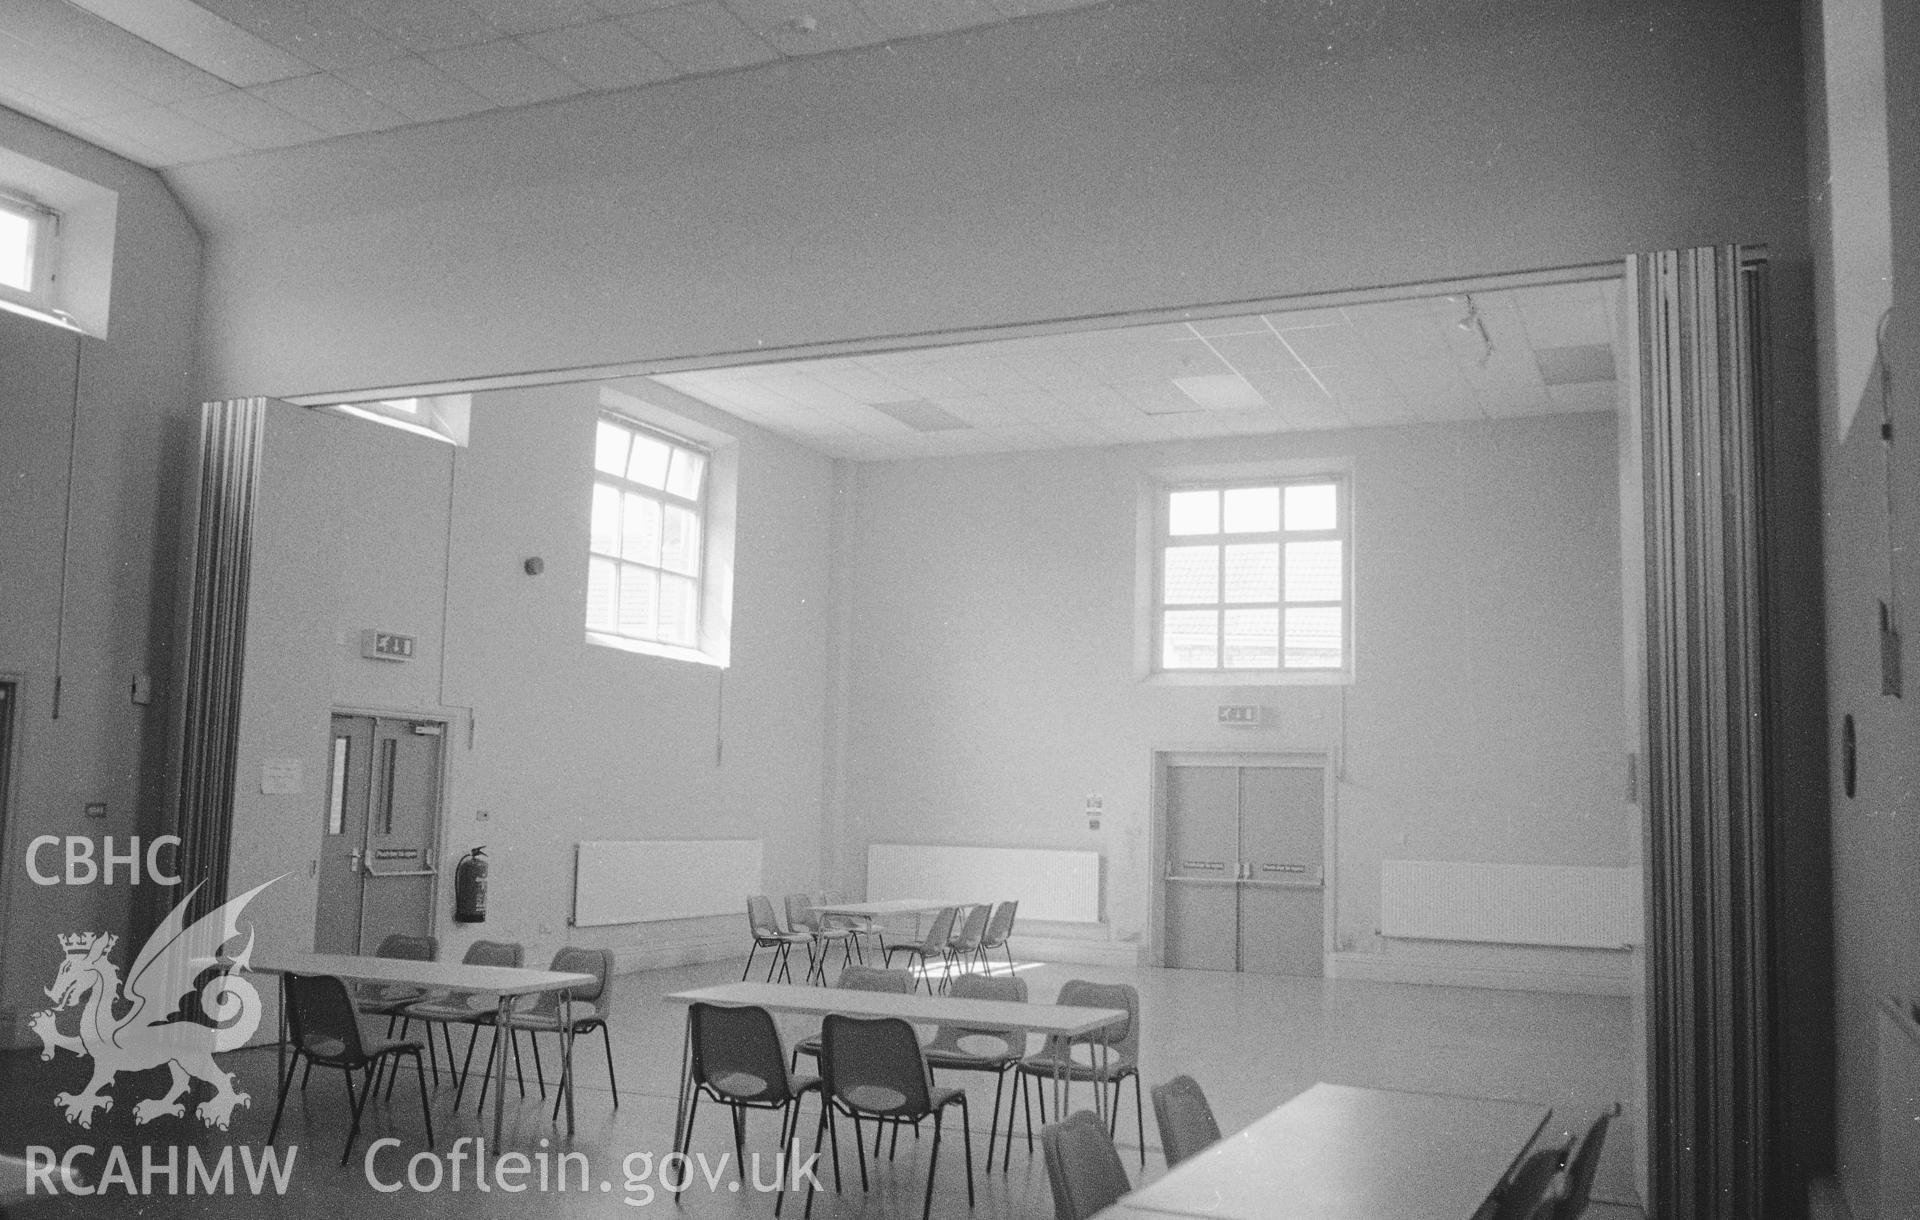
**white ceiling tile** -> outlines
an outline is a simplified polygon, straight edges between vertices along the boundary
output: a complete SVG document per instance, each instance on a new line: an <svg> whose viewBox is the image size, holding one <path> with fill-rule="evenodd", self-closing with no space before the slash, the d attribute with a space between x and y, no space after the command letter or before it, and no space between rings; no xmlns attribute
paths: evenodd
<svg viewBox="0 0 1920 1220"><path fill-rule="evenodd" d="M1378 362L1390 363L1408 360L1444 360L1452 358L1452 336L1463 335L1455 325L1437 323L1430 317L1407 313L1377 314L1356 310L1353 328L1367 352ZM1310 331L1289 336L1311 345ZM1474 345L1479 343L1477 331L1470 333Z"/></svg>
<svg viewBox="0 0 1920 1220"><path fill-rule="evenodd" d="M238 142L180 115L159 107L146 108L93 119L97 129L117 133L149 149L167 165L178 165L236 155L249 150Z"/></svg>
<svg viewBox="0 0 1920 1220"><path fill-rule="evenodd" d="M426 122L457 117L495 108L493 102L423 59L409 57L356 68L338 70L335 74L413 122Z"/></svg>
<svg viewBox="0 0 1920 1220"><path fill-rule="evenodd" d="M593 0L594 5L608 16L626 16L638 13L667 8L683 3L685 0Z"/></svg>
<svg viewBox="0 0 1920 1220"><path fill-rule="evenodd" d="M931 400L942 409L977 428L986 428L1009 425L1018 422L1023 418L1020 412L1004 397L988 395L968 395Z"/></svg>
<svg viewBox="0 0 1920 1220"><path fill-rule="evenodd" d="M812 375L828 385L863 402L871 403L903 400L920 396L910 391L894 380L858 362L846 361L842 362L819 362L812 368Z"/></svg>
<svg viewBox="0 0 1920 1220"><path fill-rule="evenodd" d="M994 7L1003 15L1009 18L1069 10L1088 6L1101 0L993 0Z"/></svg>
<svg viewBox="0 0 1920 1220"><path fill-rule="evenodd" d="M337 5L336 0L196 0L204 7L311 65L327 70L382 61L404 55L407 49Z"/></svg>
<svg viewBox="0 0 1920 1220"><path fill-rule="evenodd" d="M1610 317L1596 289L1591 300L1579 305L1525 308L1520 312L1527 336L1534 349L1542 348L1612 344L1613 338Z"/></svg>
<svg viewBox="0 0 1920 1220"><path fill-rule="evenodd" d="M145 166L161 168L174 164L173 160L121 132L103 127L95 119L74 117L70 122L62 124L62 128L96 146Z"/></svg>
<svg viewBox="0 0 1920 1220"><path fill-rule="evenodd" d="M1312 375L1303 370L1276 370L1248 374L1248 379L1267 401L1285 415L1312 414L1334 405L1334 399Z"/></svg>
<svg viewBox="0 0 1920 1220"><path fill-rule="evenodd" d="M776 59L780 53L716 0L702 0L636 15L625 20L625 27L681 72L698 73L731 70Z"/></svg>
<svg viewBox="0 0 1920 1220"><path fill-rule="evenodd" d="M62 0L9 0L6 17L7 33L29 45L86 70L89 75L156 102L165 103L216 94L233 88L227 82L170 54L114 24Z"/></svg>
<svg viewBox="0 0 1920 1220"><path fill-rule="evenodd" d="M596 23L524 35L518 40L578 82L593 90L610 90L635 87L667 79L677 74L675 69L617 22L601 21Z"/></svg>
<svg viewBox="0 0 1920 1220"><path fill-rule="evenodd" d="M1100 425L1086 419L1073 418L1049 420L1042 425L1045 431L1063 446L1100 446L1113 443L1115 439L1109 431Z"/></svg>
<svg viewBox="0 0 1920 1220"><path fill-rule="evenodd" d="M403 4L389 0L332 0L335 5L352 12L396 42L414 52L436 51L497 40L506 34L461 0L406 0Z"/></svg>
<svg viewBox="0 0 1920 1220"><path fill-rule="evenodd" d="M222 95L179 102L172 107L174 111L251 149L265 149L291 146L322 138L326 133L243 90L230 90Z"/></svg>
<svg viewBox="0 0 1920 1220"><path fill-rule="evenodd" d="M985 0L857 0L858 5L883 38L889 39L916 36L977 26L997 21L1001 15Z"/></svg>
<svg viewBox="0 0 1920 1220"><path fill-rule="evenodd" d="M1341 404L1352 427L1378 427L1397 426L1417 421L1415 410L1404 400L1396 397L1364 400L1346 401Z"/></svg>
<svg viewBox="0 0 1920 1220"><path fill-rule="evenodd" d="M1198 412L1204 409L1177 388L1171 380L1145 379L1113 383L1114 387L1128 403L1145 414L1153 415Z"/></svg>
<svg viewBox="0 0 1920 1220"><path fill-rule="evenodd" d="M311 70L310 64L190 0L72 0L76 4L189 63L235 85L252 85L298 76Z"/></svg>
<svg viewBox="0 0 1920 1220"><path fill-rule="evenodd" d="M1299 310L1264 315L1264 321L1269 328L1278 331L1334 326L1351 325L1352 319L1347 310L1337 307Z"/></svg>
<svg viewBox="0 0 1920 1220"><path fill-rule="evenodd" d="M1270 329L1263 318L1256 315L1196 320L1183 324L1191 334L1201 337L1211 338L1220 336L1267 333Z"/></svg>
<svg viewBox="0 0 1920 1220"><path fill-rule="evenodd" d="M529 33L591 22L605 15L591 0L463 0L493 26L507 35Z"/></svg>
<svg viewBox="0 0 1920 1220"><path fill-rule="evenodd" d="M1203 409L1217 411L1246 410L1268 408L1270 404L1245 376L1235 373L1175 378L1173 383L1178 390Z"/></svg>
<svg viewBox="0 0 1920 1220"><path fill-rule="evenodd" d="M1398 397L1399 391L1393 382L1379 366L1370 362L1321 368L1314 371L1314 377L1339 403L1346 404L1353 402Z"/></svg>
<svg viewBox="0 0 1920 1220"><path fill-rule="evenodd" d="M1146 379L1169 380L1174 377L1225 373L1233 371L1203 343L1192 340L1139 339L1083 349L1074 354L1074 360L1102 380L1115 384L1124 381Z"/></svg>
<svg viewBox="0 0 1920 1220"><path fill-rule="evenodd" d="M59 112L86 118L150 108L154 104L148 99L99 76L83 64L49 54L25 42L0 33L0 88L10 95L36 99Z"/></svg>
<svg viewBox="0 0 1920 1220"><path fill-rule="evenodd" d="M360 89L328 74L316 73L308 76L252 87L250 93L327 133L336 136L383 129L404 124L407 117L384 105Z"/></svg>
<svg viewBox="0 0 1920 1220"><path fill-rule="evenodd" d="M803 56L880 42L884 38L870 20L849 0L730 0L725 1L741 20L784 55Z"/></svg>
<svg viewBox="0 0 1920 1220"><path fill-rule="evenodd" d="M1276 370L1296 370L1302 367L1301 362L1292 349L1275 334L1268 331L1253 334L1220 336L1207 341L1209 347L1233 368L1242 373Z"/></svg>
<svg viewBox="0 0 1920 1220"><path fill-rule="evenodd" d="M584 86L524 46L509 39L426 54L427 60L502 107L528 105L583 93Z"/></svg>
<svg viewBox="0 0 1920 1220"><path fill-rule="evenodd" d="M1323 366L1370 363L1372 357L1353 326L1327 326L1289 330L1282 334L1283 340L1307 367L1317 369Z"/></svg>

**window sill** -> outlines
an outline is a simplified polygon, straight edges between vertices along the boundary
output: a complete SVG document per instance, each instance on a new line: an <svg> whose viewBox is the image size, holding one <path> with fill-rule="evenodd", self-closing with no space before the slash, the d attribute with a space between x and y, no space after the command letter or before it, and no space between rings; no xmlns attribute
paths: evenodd
<svg viewBox="0 0 1920 1220"><path fill-rule="evenodd" d="M1205 670L1183 671L1152 671L1139 677L1140 684L1152 686L1261 687L1346 685L1355 681L1351 670L1300 670L1282 671L1260 670Z"/></svg>
<svg viewBox="0 0 1920 1220"><path fill-rule="evenodd" d="M588 630L584 636L587 644L626 652L705 665L723 669L728 666L725 659L700 649L632 639Z"/></svg>

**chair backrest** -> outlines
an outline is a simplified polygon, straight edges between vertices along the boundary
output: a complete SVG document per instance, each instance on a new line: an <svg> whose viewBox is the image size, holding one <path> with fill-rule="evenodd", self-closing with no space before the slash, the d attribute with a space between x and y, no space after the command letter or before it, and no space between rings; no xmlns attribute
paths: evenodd
<svg viewBox="0 0 1920 1220"><path fill-rule="evenodd" d="M694 1003L690 1009L692 1077L696 1084L704 1084L724 1098L778 1104L789 1100L790 1084L776 1024L766 1008Z"/></svg>
<svg viewBox="0 0 1920 1220"><path fill-rule="evenodd" d="M526 963L527 949L512 941L502 940L477 940L467 946L467 955L459 960L470 966L510 966L517 970Z"/></svg>
<svg viewBox="0 0 1920 1220"><path fill-rule="evenodd" d="M780 923L769 898L764 895L753 895L747 899L748 916L753 935L759 939L776 938L784 934L785 930Z"/></svg>
<svg viewBox="0 0 1920 1220"><path fill-rule="evenodd" d="M1543 1220L1554 1215L1553 1205L1562 1197L1556 1193L1556 1182L1564 1186L1564 1174L1562 1168L1567 1150L1564 1144L1537 1150L1528 1155L1500 1189L1490 1220ZM1542 1211L1543 1200L1550 1205Z"/></svg>
<svg viewBox="0 0 1920 1220"><path fill-rule="evenodd" d="M1590 1195L1600 1152L1605 1142L1612 1118L1618 1111L1617 1103L1596 1117L1579 1140L1566 1164L1567 1196L1555 1216L1560 1220L1573 1220L1585 1211Z"/></svg>
<svg viewBox="0 0 1920 1220"><path fill-rule="evenodd" d="M1041 1132L1041 1143L1054 1202L1056 1220L1086 1220L1121 1199L1132 1188L1125 1168L1103 1121L1091 1111L1078 1111L1064 1121L1046 1126Z"/></svg>
<svg viewBox="0 0 1920 1220"><path fill-rule="evenodd" d="M916 989L916 981L912 971L905 969L891 969L854 964L843 967L836 980L836 988L882 992L913 993Z"/></svg>
<svg viewBox="0 0 1920 1220"><path fill-rule="evenodd" d="M567 994L569 1016L576 1021L594 1017L605 1020L610 1010L614 958L611 950L566 945L554 953L549 969L554 972L589 974L595 977L592 983L569 989ZM559 991L546 991L533 994L519 1012L557 1015L561 996Z"/></svg>
<svg viewBox="0 0 1920 1220"><path fill-rule="evenodd" d="M793 930L814 933L820 931L820 922L814 914L812 896L805 894L788 894L784 900L787 926Z"/></svg>
<svg viewBox="0 0 1920 1220"><path fill-rule="evenodd" d="M830 1012L823 1019L821 1053L822 1082L829 1095L859 1112L914 1120L932 1112L930 1075L921 1045L912 1025L902 1018L865 1019Z"/></svg>
<svg viewBox="0 0 1920 1220"><path fill-rule="evenodd" d="M1112 1065L1116 1067L1137 1067L1140 1041L1139 998L1137 989L1132 984L1118 983L1105 984L1072 978L1063 984L1056 999L1057 1005L1127 1010L1128 1018L1120 1030L1107 1030ZM1049 1038L1049 1052L1059 1053L1059 1037Z"/></svg>
<svg viewBox="0 0 1920 1220"><path fill-rule="evenodd" d="M1017 914L1018 900L1002 901L995 907L981 942L984 947L998 948L1005 944L1009 937Z"/></svg>
<svg viewBox="0 0 1920 1220"><path fill-rule="evenodd" d="M964 923L949 939L949 948L955 952L970 953L978 949L986 929L991 910L987 904L977 904L969 908Z"/></svg>
<svg viewBox="0 0 1920 1220"><path fill-rule="evenodd" d="M358 1068L366 1061L356 1010L345 984L336 976L287 974L285 980L289 999L288 1022L294 1045L314 1061L325 1065Z"/></svg>
<svg viewBox="0 0 1920 1220"><path fill-rule="evenodd" d="M953 927L959 911L959 907L944 907L937 913L922 944L923 955L945 951L951 938Z"/></svg>
<svg viewBox="0 0 1920 1220"><path fill-rule="evenodd" d="M984 1030L955 1025L940 1025L927 1045L928 1048L960 1052L986 1059L1025 1055L1027 1042L1026 1030ZM949 994L953 998L993 1000L1025 1003L1029 999L1026 981L1016 977L998 977L966 973L953 980Z"/></svg>
<svg viewBox="0 0 1920 1220"><path fill-rule="evenodd" d="M1221 1139L1221 1131L1203 1090L1190 1076L1180 1075L1150 1090L1167 1166L1171 1167Z"/></svg>
<svg viewBox="0 0 1920 1220"><path fill-rule="evenodd" d="M382 958L400 960L433 961L438 957L438 943L436 937L395 933L384 937L377 948L375 955Z"/></svg>

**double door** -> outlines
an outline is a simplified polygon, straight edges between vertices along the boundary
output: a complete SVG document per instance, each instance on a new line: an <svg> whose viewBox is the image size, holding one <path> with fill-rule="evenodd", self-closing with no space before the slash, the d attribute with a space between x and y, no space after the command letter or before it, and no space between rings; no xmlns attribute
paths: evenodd
<svg viewBox="0 0 1920 1220"><path fill-rule="evenodd" d="M1324 870L1326 779L1324 761L1246 755L1173 755L1165 761L1164 963L1170 967L1313 976L1324 974Z"/></svg>
<svg viewBox="0 0 1920 1220"><path fill-rule="evenodd" d="M411 718L337 713L332 718L328 791L323 816L315 931L316 953L371 954L389 934L429 935L435 897L438 826L440 822L444 723Z"/></svg>

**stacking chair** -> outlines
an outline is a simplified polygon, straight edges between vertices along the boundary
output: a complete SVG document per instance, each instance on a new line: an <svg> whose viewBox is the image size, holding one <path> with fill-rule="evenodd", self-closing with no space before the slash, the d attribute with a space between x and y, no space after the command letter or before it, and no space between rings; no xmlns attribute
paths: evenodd
<svg viewBox="0 0 1920 1220"><path fill-rule="evenodd" d="M1132 1188L1112 1138L1095 1112L1081 1111L1042 1129L1041 1140L1057 1220L1087 1220L1119 1200Z"/></svg>
<svg viewBox="0 0 1920 1220"><path fill-rule="evenodd" d="M564 1031L570 1026L574 1038L597 1030L602 1033L614 1106L619 1104L608 1018L610 1009L614 961L612 950L568 946L556 952L549 968L553 972L593 974L595 983L569 991L564 1019L560 1009L560 993L552 991L538 993L525 1005L509 1012L507 1023L511 1031L528 1031L541 1092L544 1098L544 1076L539 1050L538 1033L553 1033L564 1042ZM563 1094L572 1087L570 1060L564 1063L554 1102L554 1114L557 1119Z"/></svg>
<svg viewBox="0 0 1920 1220"><path fill-rule="evenodd" d="M948 1105L958 1104L964 1141L969 1208L974 1205L970 1127L965 1090L932 1086L928 1065L912 1025L901 1018L866 1019L831 1013L824 1016L821 1053L823 1102L814 1151L817 1155L828 1132L832 1130L836 1191L841 1189L836 1112L852 1117L864 1193L869 1187L865 1152L859 1124L862 1116L897 1123L933 1118L933 1131L922 1218L929 1217L942 1136L942 1118ZM810 1185L807 1213L810 1217L814 1191Z"/></svg>
<svg viewBox="0 0 1920 1220"><path fill-rule="evenodd" d="M983 968L990 970L989 951L999 949L1006 953L1009 972L1015 969L1009 942L1018 907L1018 900L1002 901L995 907L981 940L979 948L979 959Z"/></svg>
<svg viewBox="0 0 1920 1220"><path fill-rule="evenodd" d="M495 994L483 992L454 991L433 996L406 1006L401 1013L407 1022L418 1020L429 1023L428 1043L431 1047L431 1027L436 1024L440 1027L450 1070L453 1062L451 1027L465 1024L470 1030L468 1046L456 1078L455 1109L460 1104L480 1027L494 1027L499 1006ZM518 943L481 940L471 943L463 957L463 964L520 968L524 961L524 948ZM499 1040L497 1027L485 1068L489 1076ZM509 1029L509 1038L518 1063L518 1045ZM485 1084L480 1101L484 1104Z"/></svg>
<svg viewBox="0 0 1920 1220"><path fill-rule="evenodd" d="M1220 1139L1221 1132L1204 1092L1190 1076L1180 1075L1150 1090L1166 1164L1170 1168Z"/></svg>
<svg viewBox="0 0 1920 1220"><path fill-rule="evenodd" d="M787 958L794 944L807 945L811 957L812 938L808 933L790 931L780 925L769 898L762 894L748 897L747 911L753 942L742 977L743 983L751 971L755 954L762 948L774 950L765 981L772 982L777 969L784 982L792 982Z"/></svg>
<svg viewBox="0 0 1920 1220"><path fill-rule="evenodd" d="M872 916L843 914L823 916L823 922L829 927L844 928L848 931L856 962L865 964L865 943L871 941L877 946L883 962L886 949L882 924Z"/></svg>
<svg viewBox="0 0 1920 1220"><path fill-rule="evenodd" d="M1142 1112L1138 1062L1140 1033L1138 990L1128 983L1104 984L1074 979L1063 984L1057 998L1058 1005L1126 1009L1128 1020L1117 1034L1109 1032L1105 1070L1103 1074L1095 1038L1080 1038L1071 1043L1061 1035L1050 1036L1041 1051L1024 1059L1020 1065L1023 1100L1028 1078L1040 1080L1041 1111L1044 1122L1047 1085L1055 1077L1056 1069L1066 1078L1068 1097L1074 1081L1090 1081L1097 1088L1113 1085L1112 1106L1107 1109L1110 1136L1116 1127L1121 1081L1133 1077L1141 1164L1145 1165L1144 1117ZM1071 1055L1073 1044L1092 1047L1092 1062L1080 1062Z"/></svg>
<svg viewBox="0 0 1920 1220"><path fill-rule="evenodd" d="M843 969L837 978L835 986L842 989L911 994L917 989L913 973L905 969L889 970L855 964ZM803 1054L817 1058L820 1052L821 1038L817 1033L794 1044L790 1064L797 1069L797 1059Z"/></svg>
<svg viewBox="0 0 1920 1220"><path fill-rule="evenodd" d="M797 1132L799 1102L807 1092L819 1090L821 1083L818 1077L796 1075L784 1065L779 1034L772 1015L763 1008L694 1003L689 1012L693 1090L679 1153L684 1157L690 1147L699 1099L703 1094L732 1110L736 1161L741 1178L745 1182L745 1113L746 1109L780 1110L782 1116L778 1151L785 1154ZM776 1216L784 1203L784 1186L775 1204ZM689 1172L683 1178L681 1190L693 1175Z"/></svg>
<svg viewBox="0 0 1920 1220"><path fill-rule="evenodd" d="M1621 1111L1617 1102L1595 1117L1576 1143L1566 1163L1566 1196L1553 1214L1554 1220L1576 1220L1587 1210L1600 1152L1604 1145L1612 1119Z"/></svg>
<svg viewBox="0 0 1920 1220"><path fill-rule="evenodd" d="M944 970L948 962L948 945L958 910L955 906L941 909L934 919L924 940L919 945L897 945L887 948L884 959L888 967L895 952L904 953L910 960L917 960L921 976L925 978L930 993L936 989L931 976L931 966L934 960L940 960ZM942 987L947 982L943 974Z"/></svg>
<svg viewBox="0 0 1920 1220"><path fill-rule="evenodd" d="M1027 1031L978 1030L942 1024L924 1048L928 1064L932 1069L991 1073L997 1079L986 1166L990 1172L1006 1075L1017 1067L1026 1052ZM1025 980L968 974L954 980L950 994L954 997L1025 1003L1029 997ZM1006 1148L1003 1154L1003 1173L1008 1167L1012 1142L1013 1104L1008 1098Z"/></svg>
<svg viewBox="0 0 1920 1220"><path fill-rule="evenodd" d="M843 949L843 965L852 965L853 959L851 943L854 937L853 929L842 926L831 926L815 914L810 894L790 894L784 899L788 927L795 933L804 933L810 937L809 950L809 978L817 975L824 986L827 951L837 942Z"/></svg>
<svg viewBox="0 0 1920 1220"><path fill-rule="evenodd" d="M402 1018L405 1006L428 996L428 989L414 984L398 983L364 982L353 986L352 993L356 1006L363 1016L389 1016L388 1036L392 1036L395 1022ZM435 937L404 934L391 934L382 939L375 953L377 957L394 960L433 961L437 957L438 943Z"/></svg>
<svg viewBox="0 0 1920 1220"><path fill-rule="evenodd" d="M956 966L961 974L967 973L972 961L978 958L991 910L988 904L978 904L969 908L963 922L957 919L955 929L949 939L947 949L947 968L950 974Z"/></svg>
<svg viewBox="0 0 1920 1220"><path fill-rule="evenodd" d="M1491 1199L1476 1213L1475 1220L1551 1220L1560 1201L1564 1200L1566 1175L1563 1169L1568 1146L1564 1142L1532 1151L1499 1186Z"/></svg>
<svg viewBox="0 0 1920 1220"><path fill-rule="evenodd" d="M346 984L334 976L289 974L284 977L289 1001L287 1015L293 1051L285 1077L280 1080L276 1108L267 1143L273 1145L298 1061L342 1069L353 1114L340 1164L347 1165L368 1097L374 1092L376 1073L393 1056L412 1055L418 1076L422 1111L430 1149L434 1141L420 1042L393 1039L365 1040L359 1018ZM353 1072L365 1072L362 1089L355 1095Z"/></svg>

